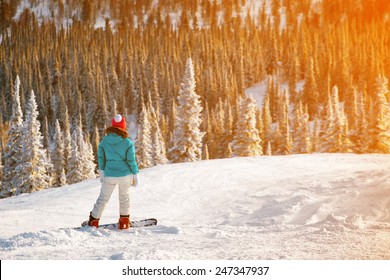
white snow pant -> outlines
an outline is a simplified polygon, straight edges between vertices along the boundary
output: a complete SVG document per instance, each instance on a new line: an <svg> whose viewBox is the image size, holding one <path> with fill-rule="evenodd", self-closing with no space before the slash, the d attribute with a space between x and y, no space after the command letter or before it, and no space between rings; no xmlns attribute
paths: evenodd
<svg viewBox="0 0 390 280"><path fill-rule="evenodd" d="M119 197L120 215L130 215L130 193L129 193L131 182L131 175L121 177L104 177L102 185L100 194L94 206L91 214L95 218L100 219L105 208L116 186L118 185L119 193Z"/></svg>

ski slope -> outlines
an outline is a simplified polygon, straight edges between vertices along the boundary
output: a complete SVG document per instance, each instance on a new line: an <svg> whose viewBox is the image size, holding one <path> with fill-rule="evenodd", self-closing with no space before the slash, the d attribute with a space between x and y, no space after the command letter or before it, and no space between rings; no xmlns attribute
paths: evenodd
<svg viewBox="0 0 390 280"><path fill-rule="evenodd" d="M141 170L139 186L131 190L133 220L154 217L160 221L157 227L132 229L125 231L88 228L80 230L70 229L86 219L99 193L100 183L98 179L30 194L0 200L0 260L23 259L72 259L76 260L117 259L159 260L182 259L198 260L217 259L390 259L390 155L320 154L225 159L167 165ZM115 192L102 217L101 223L115 222L118 218L118 198Z"/></svg>

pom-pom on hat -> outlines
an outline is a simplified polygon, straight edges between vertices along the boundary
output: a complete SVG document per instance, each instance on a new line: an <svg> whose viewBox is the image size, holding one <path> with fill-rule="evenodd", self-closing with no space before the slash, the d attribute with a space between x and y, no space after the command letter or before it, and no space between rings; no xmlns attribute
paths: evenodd
<svg viewBox="0 0 390 280"><path fill-rule="evenodd" d="M127 129L126 128L126 123L124 118L119 114L117 114L112 120L112 126L115 127L119 128L123 130Z"/></svg>

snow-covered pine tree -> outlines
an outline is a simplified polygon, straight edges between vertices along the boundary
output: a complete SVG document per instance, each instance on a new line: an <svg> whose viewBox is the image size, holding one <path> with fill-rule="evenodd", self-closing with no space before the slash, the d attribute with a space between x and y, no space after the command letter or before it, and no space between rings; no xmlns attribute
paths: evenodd
<svg viewBox="0 0 390 280"><path fill-rule="evenodd" d="M12 104L12 113L9 124L10 126L8 133L8 141L5 147L4 156L3 178L3 182L0 193L0 197L4 197L11 196L18 192L18 186L15 185L15 177L17 176L16 169L21 160L22 152L22 134L23 116L20 104L20 80L18 75L15 80L14 87L14 92Z"/></svg>
<svg viewBox="0 0 390 280"><path fill-rule="evenodd" d="M352 142L353 142L353 151L357 153L362 153L362 149L363 145L361 136L359 132L360 122L361 122L360 117L362 117L361 115L359 103L359 99L357 89L352 84L349 89L349 95L351 95L347 98L346 103L347 108L346 109L347 114L350 126L350 130L349 134ZM347 102L348 99L352 99L351 100Z"/></svg>
<svg viewBox="0 0 390 280"><path fill-rule="evenodd" d="M151 104L153 108L155 108L156 113L161 111L161 99L158 84L158 78L157 69L156 65L152 65L153 68L152 73L151 98L152 103Z"/></svg>
<svg viewBox="0 0 390 280"><path fill-rule="evenodd" d="M63 178L63 174L65 174L64 145L63 135L60 126L58 119L57 118L55 125L55 130L53 142L53 147L51 151L51 159L53 166L53 175L52 173L53 181L53 186L57 187L62 186L66 184L66 178L67 177Z"/></svg>
<svg viewBox="0 0 390 280"><path fill-rule="evenodd" d="M275 140L275 149L277 154L286 155L291 153L292 140L290 132L289 108L289 100L288 96L287 91L283 91L285 92L278 97L279 103L279 113L277 116L278 122L278 126L276 131Z"/></svg>
<svg viewBox="0 0 390 280"><path fill-rule="evenodd" d="M225 157L228 158L232 157L233 155L232 145L231 144L233 143L229 143L225 153Z"/></svg>
<svg viewBox="0 0 390 280"><path fill-rule="evenodd" d="M68 177L69 170L68 166L72 156L71 138L70 127L68 110L66 108L65 113L65 120L63 120L64 125L63 130L63 136L64 150L63 154L64 158L64 170L66 178Z"/></svg>
<svg viewBox="0 0 390 280"><path fill-rule="evenodd" d="M340 100L349 103L353 97L349 96L349 92L348 88L353 84L351 80L350 75L351 69L349 69L351 65L350 57L344 36L344 40L342 40L340 49L339 56L336 60L335 66L337 65L334 70L334 74L332 76L334 77L334 81L337 86L339 90L339 96Z"/></svg>
<svg viewBox="0 0 390 280"><path fill-rule="evenodd" d="M21 161L16 168L17 175L14 179L19 188L16 193L27 193L42 190L51 187L51 183L52 179L49 173L52 167L52 166L47 157L47 152L43 145L43 137L40 129L41 125L38 119L38 111L34 91L32 90L28 101L27 101L25 113L25 120L23 124L22 137L22 154Z"/></svg>
<svg viewBox="0 0 390 280"><path fill-rule="evenodd" d="M296 86L298 78L299 68L297 54L296 47L294 42L290 42L289 46L290 52L291 54L287 63L287 71L288 69L287 78L289 87L289 91L291 96L295 96L296 92Z"/></svg>
<svg viewBox="0 0 390 280"><path fill-rule="evenodd" d="M176 122L178 121L177 118L177 105L175 100L173 97L171 104L170 103L170 108L168 122L168 138L166 138L170 141L166 144L168 144L169 151L174 145L173 138L173 131L175 130ZM170 157L170 154L167 155Z"/></svg>
<svg viewBox="0 0 390 280"><path fill-rule="evenodd" d="M83 169L82 164L83 159L82 156L82 152L79 147L78 142L78 138L76 129L75 129L72 134L71 139L71 152L69 156L67 167L67 169L66 180L68 184L73 184L82 181L84 177L82 170Z"/></svg>
<svg viewBox="0 0 390 280"><path fill-rule="evenodd" d="M207 149L210 150L211 150L211 158L214 158L214 153L213 155L214 150L217 150L214 148L215 138L212 132L213 130L211 122L211 116L208 104L206 102L206 106L204 110L203 111L203 115L202 130L205 131L205 134L203 138L204 143L208 146ZM209 156L210 158L210 153Z"/></svg>
<svg viewBox="0 0 390 280"><path fill-rule="evenodd" d="M218 158L222 158L226 157L226 152L230 143L232 142L233 136L234 125L233 114L231 106L228 101L221 98L219 102L217 108L216 106L217 113L211 115L214 117L214 127L218 127L218 130L213 131L211 135L215 137L215 132L219 132L217 140L214 137L215 144L218 148ZM207 148L211 151L210 147Z"/></svg>
<svg viewBox="0 0 390 280"><path fill-rule="evenodd" d="M270 110L270 103L269 96L267 95L264 100L264 103L262 111L263 129L263 133L264 139L262 139L266 144L273 142L272 120L272 116ZM268 147L263 147L266 148Z"/></svg>
<svg viewBox="0 0 390 280"><path fill-rule="evenodd" d="M223 158L226 151L227 144L232 141L226 142L229 138L225 130L228 129L228 121L227 117L225 113L225 109L221 99L220 98L218 104L209 116L211 120L211 130L212 131L207 131L209 137L208 142L205 141L208 145L211 144L210 147L213 151L213 158ZM210 126L209 129L210 130Z"/></svg>
<svg viewBox="0 0 390 280"><path fill-rule="evenodd" d="M319 119L318 117L314 119L313 124L313 128L311 145L312 149L312 152L319 152L320 150L321 145L320 144L321 138L320 134L321 130L321 119Z"/></svg>
<svg viewBox="0 0 390 280"><path fill-rule="evenodd" d="M259 136L259 132L256 127L256 113L257 107L255 101L250 97L246 97L241 99L241 101L238 120L236 124L235 131L232 143L232 149L233 153L232 156L237 157L258 156L263 154L262 149L262 141Z"/></svg>
<svg viewBox="0 0 390 280"><path fill-rule="evenodd" d="M166 154L166 148L165 143L162 136L161 131L159 128L155 130L154 131L154 136L153 134L154 142L154 164L156 165L160 165L168 163L168 160Z"/></svg>
<svg viewBox="0 0 390 280"><path fill-rule="evenodd" d="M160 127L163 138L166 145L166 149L168 148L169 134L169 126L167 118L167 116L163 114L162 113L160 123Z"/></svg>
<svg viewBox="0 0 390 280"><path fill-rule="evenodd" d="M166 145L159 125L158 120L157 114L154 109L154 108L151 101L150 103L150 107L152 123L152 127L153 135L152 133L153 149L153 157L154 165L159 165L166 164L168 161L166 151Z"/></svg>
<svg viewBox="0 0 390 280"><path fill-rule="evenodd" d="M376 78L376 82L374 86L374 94L375 94L372 106L371 113L370 136L371 142L369 146L371 152L380 153L390 153L390 113L389 104L386 97L387 97L389 93L388 86L388 81L386 77L382 76Z"/></svg>
<svg viewBox="0 0 390 280"><path fill-rule="evenodd" d="M201 121L201 113L203 109L198 96L195 90L196 86L193 63L191 58L188 58L186 64L185 73L181 85L178 97L177 115L176 116L174 133L173 137L174 145L170 150L170 158L175 162L188 162L201 160L202 156L202 141L204 134L200 129Z"/></svg>
<svg viewBox="0 0 390 280"><path fill-rule="evenodd" d="M79 116L77 123L74 128L75 138L81 158L81 164L82 180L96 178L95 173L96 165L94 162L94 157L92 149L92 145L91 145L87 134L83 135L82 126L81 116Z"/></svg>
<svg viewBox="0 0 390 280"><path fill-rule="evenodd" d="M151 141L150 144L151 166L165 164L169 161L168 160L166 154L166 146L161 129L160 130L159 118L160 114L159 107L159 102L154 102L150 91L147 96L147 101L142 106L141 113L143 120L145 117L147 118L146 123L147 124L145 128L148 128L150 132L150 137ZM146 106L146 115L142 112Z"/></svg>
<svg viewBox="0 0 390 280"><path fill-rule="evenodd" d="M237 61L237 83L238 89L237 89L239 94L243 93L246 88L247 88L246 84L245 73L244 59L242 58L244 57L243 53L244 51L242 42L239 42L239 47L237 51L237 57L235 58ZM210 75L210 79L212 76L213 75Z"/></svg>
<svg viewBox="0 0 390 280"><path fill-rule="evenodd" d="M46 115L43 120L42 126L41 129L43 137L43 147L49 152L50 152L50 135L49 130L48 119ZM48 157L50 157L49 153L48 155Z"/></svg>
<svg viewBox="0 0 390 280"><path fill-rule="evenodd" d="M293 153L310 153L312 150L309 122L309 117L307 112L308 111L304 112L302 103L300 101L298 106L295 110L294 136L293 149Z"/></svg>
<svg viewBox="0 0 390 280"><path fill-rule="evenodd" d="M358 139L355 139L354 148L355 146L355 152L362 153L367 153L369 150L369 146L368 148L367 144L369 141L369 134L367 134L367 125L368 127L367 114L365 108L365 100L363 92L358 99L357 97L358 106L357 104L359 114L358 115L358 119L356 129L356 134L359 134Z"/></svg>
<svg viewBox="0 0 390 280"><path fill-rule="evenodd" d="M276 80L275 76L268 76L267 83L266 99L265 103L268 102L269 111L271 116L271 122L276 122L278 117L278 107L279 89L279 85L277 81Z"/></svg>
<svg viewBox="0 0 390 280"><path fill-rule="evenodd" d="M139 118L139 122L137 140L136 144L137 150L138 160L138 164L140 168L145 168L153 166L154 162L153 161L153 155L152 136L150 116L149 110L147 109L145 104L143 104Z"/></svg>
<svg viewBox="0 0 390 280"><path fill-rule="evenodd" d="M100 134L97 126L95 125L94 129L91 136L91 143L94 156L95 155L97 155L98 150L98 146L100 142ZM96 164L96 161L95 162Z"/></svg>
<svg viewBox="0 0 390 280"><path fill-rule="evenodd" d="M95 157L93 151L93 147L91 143L89 138L89 134L85 134L83 138L83 142L82 143L84 151L84 155L83 160L84 158L83 167L83 172L85 177L83 178L88 179L92 179L96 178L96 168Z"/></svg>
<svg viewBox="0 0 390 280"><path fill-rule="evenodd" d="M347 153L352 152L352 147L353 145L350 139L350 135L349 128L348 120L345 114L344 110L342 110L341 113L343 124L341 132L342 145L341 146L340 152Z"/></svg>
<svg viewBox="0 0 390 280"><path fill-rule="evenodd" d="M332 99L330 93L328 95L328 99L326 107L325 106L326 112L322 117L320 121L318 121L318 127L319 127L317 131L318 135L317 147L316 151L323 152L328 152L330 151L328 135L328 131L331 126L333 122L334 116L332 101Z"/></svg>
<svg viewBox="0 0 390 280"><path fill-rule="evenodd" d="M260 140L261 139L265 139L264 134L264 124L262 116L262 114L261 110L256 110L256 128L258 129L259 133ZM263 146L263 152L265 150L266 150ZM262 143L263 145L265 144L263 140Z"/></svg>
<svg viewBox="0 0 390 280"><path fill-rule="evenodd" d="M271 142L268 142L266 151L266 155L268 156L272 156L272 151Z"/></svg>
<svg viewBox="0 0 390 280"><path fill-rule="evenodd" d="M319 96L317 84L315 77L314 70L314 63L313 58L309 58L311 60L307 61L308 65L306 65L305 82L302 99L303 99L303 103L308 106L309 110L309 115L311 116L315 116L318 112L318 102Z"/></svg>
<svg viewBox="0 0 390 280"><path fill-rule="evenodd" d="M223 135L222 144L225 150L222 157L230 157L231 152L229 156L226 155L226 151L227 151L233 138L234 124L234 120L232 107L228 101L226 101L225 110L225 117L224 122L225 130ZM258 113L261 114L261 112Z"/></svg>
<svg viewBox="0 0 390 280"><path fill-rule="evenodd" d="M96 125L101 130L101 136L103 135L103 131L106 125L106 120L109 119L108 112L109 112L108 108L107 99L104 93L106 89L103 83L103 72L98 65L96 72L97 78L98 76L97 83L95 89L96 91L92 93L90 103L87 107L86 119L88 124L87 125L87 131L92 131Z"/></svg>
<svg viewBox="0 0 390 280"><path fill-rule="evenodd" d="M204 160L209 160L209 157L208 146L206 143L203 147L202 158Z"/></svg>
<svg viewBox="0 0 390 280"><path fill-rule="evenodd" d="M326 127L323 136L323 140L322 144L323 144L322 152L329 152L333 153L335 152L339 152L342 144L341 135L342 126L341 119L341 115L339 107L339 102L338 89L336 85L332 89L332 93L328 103L329 109L328 127Z"/></svg>
<svg viewBox="0 0 390 280"><path fill-rule="evenodd" d="M346 118L344 112L340 107L339 97L338 92L338 87L334 86L332 90L332 94L329 100L328 105L328 122L324 122L328 126L323 128L322 141L323 139L322 145L321 152L329 152L333 153L342 152L346 152L350 150L350 142L347 135L345 126L347 125Z"/></svg>

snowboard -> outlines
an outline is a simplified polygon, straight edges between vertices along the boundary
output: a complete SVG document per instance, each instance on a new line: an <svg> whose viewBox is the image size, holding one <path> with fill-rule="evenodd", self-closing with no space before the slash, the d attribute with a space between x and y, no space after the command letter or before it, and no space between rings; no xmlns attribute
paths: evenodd
<svg viewBox="0 0 390 280"><path fill-rule="evenodd" d="M137 228L153 226L157 225L157 219L153 218L149 218L147 219L131 221L131 227L129 228ZM108 224L103 224L99 225L99 228L116 229L118 229L118 223L106 223ZM84 228L88 228L90 226L81 226L79 227L75 227L71 229L79 230Z"/></svg>
<svg viewBox="0 0 390 280"><path fill-rule="evenodd" d="M146 219L133 221L131 221L131 227L129 228L136 228L153 226L157 225L157 220L154 218L150 218ZM99 225L99 228L118 228L118 223L107 223L109 224L105 224Z"/></svg>

